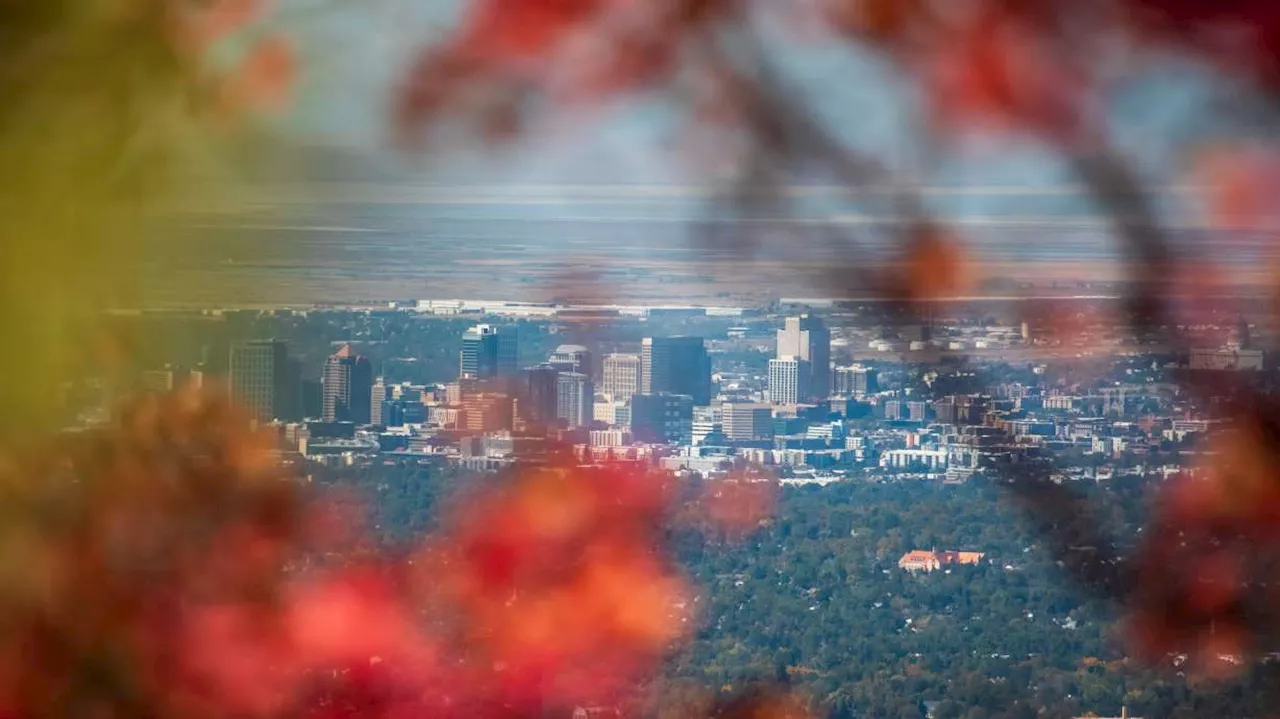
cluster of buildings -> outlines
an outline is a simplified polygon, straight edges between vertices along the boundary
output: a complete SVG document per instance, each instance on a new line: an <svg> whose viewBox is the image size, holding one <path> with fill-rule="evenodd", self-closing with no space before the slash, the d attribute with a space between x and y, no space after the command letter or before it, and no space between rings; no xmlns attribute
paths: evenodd
<svg viewBox="0 0 1280 719"><path fill-rule="evenodd" d="M510 324L475 324L461 335L457 380L443 385L396 383L375 375L370 360L346 344L327 358L319 379L304 378L284 341L249 340L232 345L229 367L231 391L260 422L278 421L288 442L310 458L352 463L386 455L459 462L478 469L491 469L539 455L541 449L571 447L580 461L629 460L712 475L752 465L774 466L784 476L830 479L856 471L865 476L962 482L977 473L1067 450L1091 459L1065 471L1070 476L1105 477L1105 465L1184 446L1215 428L1180 397L1178 385L1159 379L1159 372L1081 383L1046 377L1046 365L1027 365L1015 377L976 385L972 369L905 370L907 365L876 360L834 364L833 348L843 350L822 318L811 313L781 317L754 342L773 344L766 371L744 371L714 358L751 332L745 326L719 342L696 336L648 336L631 346L620 344L603 353L585 345L563 344L537 364L522 366L517 328ZM1231 352L1233 372L1260 357L1243 323L1224 349L1191 354L1191 369L1224 369L1214 353ZM172 385L172 376L157 376L148 381Z"/></svg>

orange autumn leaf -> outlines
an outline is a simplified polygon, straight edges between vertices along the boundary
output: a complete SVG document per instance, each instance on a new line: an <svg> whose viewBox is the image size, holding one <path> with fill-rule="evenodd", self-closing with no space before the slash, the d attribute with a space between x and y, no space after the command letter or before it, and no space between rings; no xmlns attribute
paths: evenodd
<svg viewBox="0 0 1280 719"><path fill-rule="evenodd" d="M1066 69L1061 61L1051 55L1047 39L1031 26L991 12L957 30L943 33L942 40L931 43L932 52L922 68L923 81L931 106L934 126L945 132L986 126L1013 126L1048 135L1056 140L1070 140L1081 128L1084 82Z"/></svg>
<svg viewBox="0 0 1280 719"><path fill-rule="evenodd" d="M181 52L198 57L208 49L210 45L232 34L245 29L257 21L264 15L267 8L267 0L208 0L200 3L179 3L171 18L171 29L175 46Z"/></svg>
<svg viewBox="0 0 1280 719"><path fill-rule="evenodd" d="M927 227L916 232L906 248L903 263L902 289L910 298L918 300L932 300L955 297L967 290L971 284L971 273L966 255L960 244L935 228Z"/></svg>
<svg viewBox="0 0 1280 719"><path fill-rule="evenodd" d="M670 604L685 594L683 583L651 558L636 556L593 562L584 574L580 587L581 596L588 602L583 608L603 618L611 634L641 647L656 651L678 636L682 630L669 609Z"/></svg>
<svg viewBox="0 0 1280 719"><path fill-rule="evenodd" d="M232 112L255 111L278 111L286 104L296 76L296 57L291 45L284 37L274 36L263 39L248 52L238 68L223 82L223 107Z"/></svg>
<svg viewBox="0 0 1280 719"><path fill-rule="evenodd" d="M260 17L265 11L265 0L212 0L203 4L203 8L199 12L199 25L200 35L207 40L220 38L246 26Z"/></svg>
<svg viewBox="0 0 1280 719"><path fill-rule="evenodd" d="M610 0L475 0L463 36L463 45L468 53L499 61L525 61L545 59L546 54L570 31L599 11Z"/></svg>
<svg viewBox="0 0 1280 719"><path fill-rule="evenodd" d="M539 481L530 483L514 499L515 519L535 537L541 539L561 539L577 535L586 529L589 523L596 520L600 510L596 493L580 481L576 481L566 473L549 472L542 475Z"/></svg>
<svg viewBox="0 0 1280 719"><path fill-rule="evenodd" d="M1204 201L1210 223L1227 229L1240 230L1265 226L1266 222L1276 216L1275 202L1279 199L1274 189L1280 179L1280 154L1251 151L1245 148L1214 148L1203 153L1195 162L1192 173L1204 187Z"/></svg>

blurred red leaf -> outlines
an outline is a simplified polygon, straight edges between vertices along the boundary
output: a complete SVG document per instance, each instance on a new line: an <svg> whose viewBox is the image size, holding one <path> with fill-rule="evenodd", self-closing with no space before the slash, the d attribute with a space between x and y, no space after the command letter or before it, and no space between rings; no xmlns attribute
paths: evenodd
<svg viewBox="0 0 1280 719"><path fill-rule="evenodd" d="M223 106L232 112L255 111L280 111L287 103L295 81L297 69L294 49L285 37L271 36L261 40L248 51L238 68L229 76L223 80Z"/></svg>
<svg viewBox="0 0 1280 719"><path fill-rule="evenodd" d="M947 132L987 126L1025 128L1060 141L1072 141L1082 128L1085 82L1071 73L1063 60L1052 56L1048 38L1034 27L997 10L982 14L953 31L941 33L941 39L929 49L922 73L935 127Z"/></svg>
<svg viewBox="0 0 1280 719"><path fill-rule="evenodd" d="M917 229L903 251L902 268L899 291L912 299L922 301L955 298L971 287L972 281L970 265L962 246L937 226L928 225Z"/></svg>
<svg viewBox="0 0 1280 719"><path fill-rule="evenodd" d="M568 32L593 16L603 8L620 0L472 0L461 36L466 53L491 61L508 62L543 61Z"/></svg>
<svg viewBox="0 0 1280 719"><path fill-rule="evenodd" d="M1276 188L1280 183L1280 155L1264 150L1245 148L1212 148L1201 154L1193 168L1194 178L1205 186L1205 200L1210 221L1218 226L1233 230L1264 229L1280 216L1275 209Z"/></svg>

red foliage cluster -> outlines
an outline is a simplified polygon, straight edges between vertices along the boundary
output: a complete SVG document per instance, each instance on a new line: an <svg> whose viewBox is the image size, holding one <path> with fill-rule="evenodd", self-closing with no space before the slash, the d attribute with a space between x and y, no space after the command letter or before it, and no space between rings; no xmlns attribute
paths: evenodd
<svg viewBox="0 0 1280 719"><path fill-rule="evenodd" d="M1252 579L1273 570L1257 562L1280 541L1280 484L1275 475L1278 458L1273 438L1267 436L1259 422L1229 432L1214 443L1212 460L1193 475L1180 477L1161 491L1156 517L1146 531L1143 551L1137 556L1137 600L1129 626L1134 647L1148 659L1158 660L1176 652L1188 655L1191 671L1199 677L1221 677L1242 669L1260 648L1251 642L1257 634L1246 605L1250 592L1267 591Z"/></svg>
<svg viewBox="0 0 1280 719"><path fill-rule="evenodd" d="M996 120L1064 142L1080 140L1079 132L1088 131L1088 88L1099 80L1090 64L1103 60L1097 51L1109 40L1122 41L1141 50L1163 46L1190 52L1222 67L1273 87L1280 78L1280 8L1265 0L1101 0L1094 2L1064 2L1060 0L988 0L959 4L940 4L911 0L827 0L831 23L851 37L887 49L901 65L922 78L926 95L943 127L975 121L986 124Z"/></svg>
<svg viewBox="0 0 1280 719"><path fill-rule="evenodd" d="M290 42L279 33L268 33L257 38L245 52L236 66L226 71L211 72L206 65L206 56L211 46L227 37L245 32L260 22L269 10L269 0L209 0L203 3L184 0L137 0L138 11L159 14L168 19L175 49L195 66L205 82L213 87L217 111L230 118L246 112L282 109L285 104L297 73L295 52Z"/></svg>
<svg viewBox="0 0 1280 719"><path fill-rule="evenodd" d="M455 515L452 528L430 539L413 563L413 593L442 616L457 618L450 630L477 676L459 677L454 686L483 685L504 703L520 707L540 698L579 701L615 699L648 671L685 629L689 614L688 587L662 552L660 533L669 504L668 485L655 475L619 468L592 470L552 468L517 476L511 483L465 498Z"/></svg>
<svg viewBox="0 0 1280 719"><path fill-rule="evenodd" d="M248 419L221 400L190 391L133 405L117 427L7 460L1 469L8 522L0 535L1 567L12 572L0 589L0 714L28 719L44 716L460 716L526 716L548 705L623 701L691 625L692 591L664 553L663 533L676 508L667 477L619 467L591 470L551 466L461 496L445 530L427 538L404 559L346 560L334 568L309 568L312 548L327 547L333 519L323 502L305 501L298 482L281 471L269 436L247 431ZM732 503L726 521L756 522L764 502Z"/></svg>
<svg viewBox="0 0 1280 719"><path fill-rule="evenodd" d="M421 125L446 113L475 112L489 136L502 136L518 130L518 107L525 92L539 91L561 101L594 100L661 81L676 72L687 42L711 23L740 13L739 0L659 0L640 2L617 0L476 0L469 5L461 31L443 47L428 48L411 68L395 108L395 121L405 138L411 138Z"/></svg>
<svg viewBox="0 0 1280 719"><path fill-rule="evenodd" d="M965 3L930 3L919 0L818 0L829 27L847 39L882 50L920 80L938 129L951 130L996 123L1037 133L1061 143L1084 141L1093 130L1088 90L1098 83L1100 49L1114 39L1142 48L1172 45L1269 84L1280 81L1280 8L1265 0L1100 0L1085 3L1056 0L981 0ZM659 83L706 60L706 53L688 52L689 40L713 44L713 25L723 22L751 23L752 5L735 0L471 0L462 30L443 48L429 48L411 69L395 113L399 129L412 134L426 121L464 105L469 90L480 84L491 89L477 108L491 130L501 133L517 130L519 91L498 102L493 95L519 88L535 88L558 97L599 99L609 94ZM794 2L793 15L805 15L805 3Z"/></svg>

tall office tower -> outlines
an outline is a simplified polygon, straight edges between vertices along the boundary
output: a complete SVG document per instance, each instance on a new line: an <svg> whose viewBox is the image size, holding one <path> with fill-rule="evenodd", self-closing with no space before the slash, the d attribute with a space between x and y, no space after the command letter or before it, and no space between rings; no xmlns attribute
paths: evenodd
<svg viewBox="0 0 1280 719"><path fill-rule="evenodd" d="M371 395L370 410L370 423L379 426L389 426L384 415L383 409L387 402L393 399L393 388L387 385L384 377L378 377L373 384Z"/></svg>
<svg viewBox="0 0 1280 719"><path fill-rule="evenodd" d="M660 394L643 394L633 397L631 411L631 428L633 437L639 442L660 443L688 444L692 441L693 399L686 395Z"/></svg>
<svg viewBox="0 0 1280 719"><path fill-rule="evenodd" d="M641 379L641 356L636 354L624 354L614 353L606 356L603 362L601 392L616 401L627 401L633 396L640 393Z"/></svg>
<svg viewBox="0 0 1280 719"><path fill-rule="evenodd" d="M724 433L729 440L737 442L747 442L773 439L773 420L771 406L760 404L735 404L724 404L722 408L723 416L722 424Z"/></svg>
<svg viewBox="0 0 1280 719"><path fill-rule="evenodd" d="M876 377L876 373L869 367L855 364L851 366L836 368L834 372L835 383L833 389L834 394L861 400L878 390Z"/></svg>
<svg viewBox="0 0 1280 719"><path fill-rule="evenodd" d="M711 364L702 337L661 337L657 338L646 338L642 341L640 394L657 394L664 393L690 396L695 405L709 405L711 398Z"/></svg>
<svg viewBox="0 0 1280 719"><path fill-rule="evenodd" d="M803 402L826 399L830 394L830 376L831 372L830 351L831 334L824 322L816 316L806 314L795 317L787 317L783 328L777 332L777 358L793 357L808 364L807 392L799 400Z"/></svg>
<svg viewBox="0 0 1280 719"><path fill-rule="evenodd" d="M589 376L582 373L567 372L557 375L557 418L564 420L569 428L578 428L590 425L593 417L594 403L594 390Z"/></svg>
<svg viewBox="0 0 1280 719"><path fill-rule="evenodd" d="M811 396L808 385L811 375L808 362L789 356L769 361L768 389L770 402L775 405L795 405L803 402Z"/></svg>
<svg viewBox="0 0 1280 719"><path fill-rule="evenodd" d="M586 374L589 378L595 377L594 354L587 348L580 345L560 345L550 356L547 363L561 372Z"/></svg>
<svg viewBox="0 0 1280 719"><path fill-rule="evenodd" d="M549 365L544 364L526 368L523 372L523 380L518 400L520 416L522 420L544 425L555 423L557 416L559 391L558 386L558 371Z"/></svg>
<svg viewBox="0 0 1280 719"><path fill-rule="evenodd" d="M253 416L262 421L269 421L285 414L289 376L288 350L285 342L278 340L252 340L233 343L229 355L230 385L232 396L244 406Z"/></svg>
<svg viewBox="0 0 1280 719"><path fill-rule="evenodd" d="M373 382L372 365L367 358L357 354L352 346L348 344L327 359L323 376L323 401L321 418L326 422L351 422L357 425L368 424L371 419L371 402Z"/></svg>
<svg viewBox="0 0 1280 719"><path fill-rule="evenodd" d="M277 412L277 419L292 421L298 421L305 418L304 408L303 367L302 361L296 357L288 356L286 360L285 369L282 379L283 383L278 401Z"/></svg>
<svg viewBox="0 0 1280 719"><path fill-rule="evenodd" d="M323 379L304 378L301 382L301 401L302 417L309 419L319 419L323 411Z"/></svg>
<svg viewBox="0 0 1280 719"><path fill-rule="evenodd" d="M518 341L515 327L500 328L492 325L480 324L469 329L463 334L460 356L460 373L463 378L484 379L515 376L517 368Z"/></svg>

